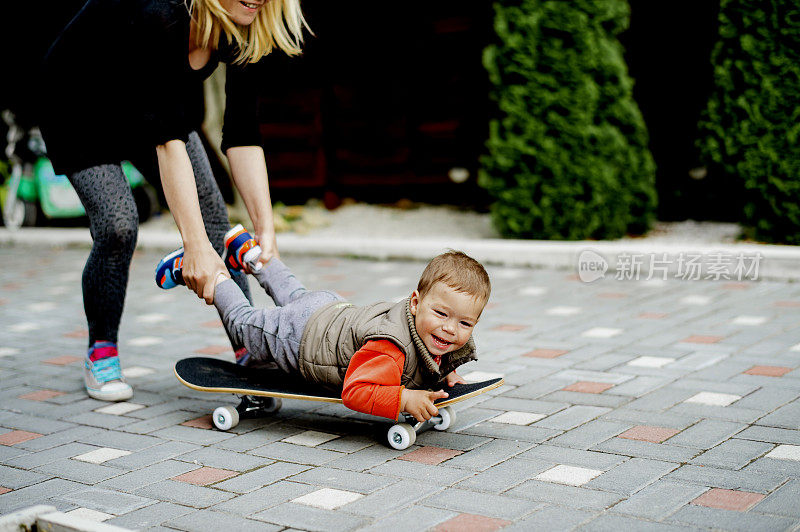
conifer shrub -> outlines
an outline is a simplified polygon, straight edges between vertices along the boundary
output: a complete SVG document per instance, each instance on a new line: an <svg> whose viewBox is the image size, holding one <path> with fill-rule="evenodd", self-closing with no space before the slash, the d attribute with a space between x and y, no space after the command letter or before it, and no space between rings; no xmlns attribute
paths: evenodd
<svg viewBox="0 0 800 532"><path fill-rule="evenodd" d="M698 144L704 157L712 166L717 165L728 177L731 187L745 187L745 203L742 221L752 228L752 236L760 240L800 244L800 4L795 0L721 0L719 19L719 39L711 53L714 67L714 90L701 123Z"/></svg>
<svg viewBox="0 0 800 532"><path fill-rule="evenodd" d="M491 84L490 94L495 108L478 182L493 198L492 220L503 235L518 238L562 239L613 238L646 231L655 213L655 165L647 147L648 136L644 122L632 95L633 82L628 75L621 45L616 36L627 27L630 9L626 0L497 0L494 5L496 41L484 51L484 62Z"/></svg>

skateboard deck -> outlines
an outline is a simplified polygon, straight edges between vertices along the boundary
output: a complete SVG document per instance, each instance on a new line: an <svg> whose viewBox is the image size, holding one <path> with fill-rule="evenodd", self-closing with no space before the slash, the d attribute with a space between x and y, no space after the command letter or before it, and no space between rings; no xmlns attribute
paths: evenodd
<svg viewBox="0 0 800 532"><path fill-rule="evenodd" d="M254 417L276 412L280 407L282 398L335 403L343 403L339 394L310 384L300 378L287 374L279 369L244 367L228 361L205 357L192 357L177 361L174 371L177 378L183 385L198 391L217 393L228 393L244 396L238 407L217 407L212 418L216 427L225 431L238 424L239 418ZM401 419L406 422L392 426L388 434L390 446L402 450L415 442L416 434L430 428L445 430L455 421L455 413L449 406L499 387L505 382L501 377L480 382L456 385L445 389L449 397L434 401L440 413L426 422L417 422L409 414L401 413Z"/></svg>

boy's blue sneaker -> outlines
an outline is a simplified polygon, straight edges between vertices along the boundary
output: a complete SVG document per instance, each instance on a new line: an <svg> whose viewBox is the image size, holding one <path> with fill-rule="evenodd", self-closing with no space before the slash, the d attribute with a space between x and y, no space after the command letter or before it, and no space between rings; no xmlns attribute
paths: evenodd
<svg viewBox="0 0 800 532"><path fill-rule="evenodd" d="M247 264L253 272L259 271L261 266L258 260L261 255L262 250L250 233L245 230L241 224L238 224L227 232L224 238L225 248L223 260L230 271L242 271L245 269L244 265Z"/></svg>
<svg viewBox="0 0 800 532"><path fill-rule="evenodd" d="M183 261L184 249L181 248L172 252L163 258L161 260L157 266L155 273L156 284L163 289L168 289L173 288L178 285L185 285L181 270Z"/></svg>
<svg viewBox="0 0 800 532"><path fill-rule="evenodd" d="M88 395L95 399L106 401L123 401L131 398L133 394L132 386L126 383L122 374L117 351L117 346L112 342L106 342L98 341L88 351L85 361L84 376L85 385Z"/></svg>

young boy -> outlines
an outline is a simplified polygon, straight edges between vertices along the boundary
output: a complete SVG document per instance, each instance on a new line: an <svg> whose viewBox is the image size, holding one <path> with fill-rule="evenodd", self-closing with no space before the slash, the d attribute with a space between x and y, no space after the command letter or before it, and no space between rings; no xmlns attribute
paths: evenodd
<svg viewBox="0 0 800 532"><path fill-rule="evenodd" d="M441 387L465 382L455 371L458 366L476 358L472 332L488 300L491 288L488 275L481 264L459 251L450 251L434 258L426 267L416 289L411 296L397 303L385 302L356 307L331 291L308 291L279 259L273 258L253 274L278 306L264 309L253 308L229 275L220 274L215 281L214 303L231 338L246 347L250 358L249 362L274 362L286 373L300 374L308 381L340 392L344 405L359 412L396 419L400 412L408 412L421 422L439 413L433 402L448 395ZM242 259L244 248L251 249L256 242L238 226L226 240L226 265L235 270L253 271ZM170 288L183 282L180 270L182 255L179 250L163 258L156 271L156 280L160 287Z"/></svg>

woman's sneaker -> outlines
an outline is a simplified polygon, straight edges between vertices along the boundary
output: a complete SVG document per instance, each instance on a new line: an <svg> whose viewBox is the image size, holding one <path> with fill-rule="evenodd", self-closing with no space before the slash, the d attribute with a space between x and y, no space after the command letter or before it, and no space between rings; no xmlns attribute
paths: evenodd
<svg viewBox="0 0 800 532"><path fill-rule="evenodd" d="M84 372L85 387L89 396L95 399L106 401L121 401L129 399L133 396L132 387L126 383L122 374L116 345L112 342L97 342L88 350Z"/></svg>
<svg viewBox="0 0 800 532"><path fill-rule="evenodd" d="M249 266L253 272L259 271L262 265L257 261L261 255L262 250L250 233L245 230L241 224L238 224L227 232L224 238L225 248L223 260L230 271L243 271L245 263Z"/></svg>
<svg viewBox="0 0 800 532"><path fill-rule="evenodd" d="M169 289L179 285L185 285L181 270L183 261L184 249L181 248L172 252L163 258L161 260L157 266L155 273L156 284L163 289Z"/></svg>

